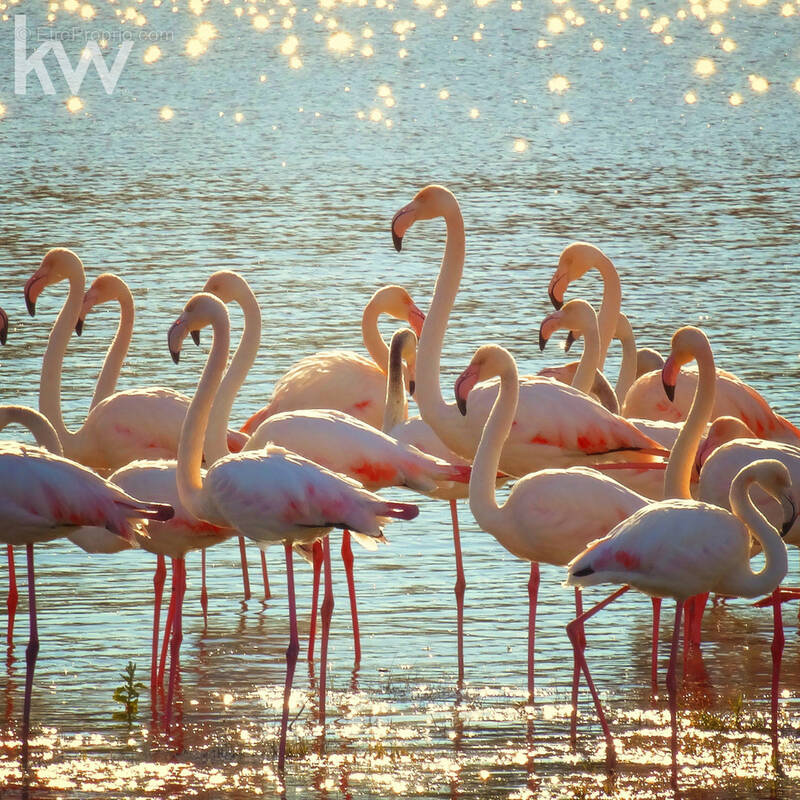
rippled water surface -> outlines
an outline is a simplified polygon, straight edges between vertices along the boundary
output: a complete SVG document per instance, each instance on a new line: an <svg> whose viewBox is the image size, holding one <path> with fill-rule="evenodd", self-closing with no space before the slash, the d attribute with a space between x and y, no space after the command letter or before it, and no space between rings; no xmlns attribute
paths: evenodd
<svg viewBox="0 0 800 800"><path fill-rule="evenodd" d="M559 352L536 353L537 326L549 307L546 288L562 247L579 238L600 245L620 269L625 308L642 344L667 349L671 331L685 322L704 326L721 365L753 384L787 417L800 421L796 302L800 192L800 2L587 2L387 0L216 2L0 1L0 305L11 315L10 339L0 354L0 400L37 404L38 371L50 326L66 292L64 283L43 292L34 320L26 316L21 288L49 246L68 245L82 256L90 279L105 269L120 272L135 291L138 325L119 388L159 383L192 393L203 357L192 350L174 367L166 350L165 329L212 271L227 266L247 275L265 311L262 353L236 403L233 421L242 421L265 401L276 378L300 355L333 346L360 349L359 314L367 297L384 282L403 283L423 308L430 299L444 241L442 223L415 225L400 256L392 249L388 220L426 182L444 182L460 199L467 228L467 264L442 356L444 395L477 346L490 340L509 346L526 372L557 360ZM573 609L559 569L543 566L537 633L536 703L526 708L527 566L511 557L460 508L466 575L466 686L456 687L454 569L448 507L423 498L419 518L389 530L390 547L355 554L364 659L355 674L344 571L337 559L326 742L316 724L317 674L300 660L293 698L286 794L299 797L660 797L670 794L666 699L649 696L649 602L632 593L592 622L588 651L621 753L616 773L605 772L600 727L584 693L576 750L568 738L571 651L563 629ZM90 796L249 797L276 793L275 753L288 625L282 559L269 551L273 600L260 602L255 549L250 555L255 598L243 605L236 545L209 550L210 619L205 632L199 604L199 555L190 556L178 724L168 740L145 691L133 726L115 720L112 694L129 660L148 678L153 557L143 552L93 557L56 542L39 548L37 581L41 646L34 684L32 771L22 777L17 744L24 686L26 625L23 587L15 642L0 679L3 713L0 774L3 796L84 798ZM702 663L687 664L681 699L681 794L695 798L799 797L800 651L795 607L784 607L787 636L781 707L783 775L771 768L767 733L771 624L769 611L735 601L711 610L704 621ZM46 60L56 94L45 96L33 71L27 77L27 95L14 94L14 15L27 15L27 53L59 31L73 64L86 40L98 37L109 65L125 33L135 42L113 93L106 95L93 66L78 90L69 89L52 53ZM68 424L78 426L117 316L108 306L96 311L65 360L63 392ZM309 621L311 571L297 565L302 654ZM598 301L601 283L587 275L579 293ZM410 501L404 489L385 494ZM662 643L672 629L665 613Z"/></svg>

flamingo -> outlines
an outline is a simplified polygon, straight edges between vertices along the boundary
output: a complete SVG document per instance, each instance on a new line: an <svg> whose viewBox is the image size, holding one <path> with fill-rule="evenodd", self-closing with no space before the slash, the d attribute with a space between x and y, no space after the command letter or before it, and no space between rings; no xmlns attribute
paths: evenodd
<svg viewBox="0 0 800 800"><path fill-rule="evenodd" d="M376 291L364 310L362 318L362 336L371 359L350 351L324 351L305 357L292 366L276 384L269 404L250 417L241 430L250 435L270 416L282 412L305 409L328 408L346 412L376 428L380 428L385 394L388 348L377 327L378 317L383 313L406 322L419 334L425 317L405 289L399 286L387 286Z"/></svg>
<svg viewBox="0 0 800 800"><path fill-rule="evenodd" d="M117 332L107 352L90 405L90 411L99 403L114 393L121 369L129 348L135 320L135 310L132 294L126 282L114 273L103 273L95 279L84 295L75 329L78 335L82 334L88 314L96 307L105 303L116 302L120 305L120 317ZM158 614L165 575L164 553L160 553L154 578L156 618ZM251 595L244 541L240 536L239 542L245 602ZM234 431L227 431L224 453L228 453L228 447L239 450L247 438ZM201 570L202 579L201 600L205 620L207 620L207 595L205 579L205 548L203 548ZM185 395L167 390L169 399L181 408L184 415L190 399ZM240 358L244 360L249 357L252 346L246 351L245 331L231 366ZM214 285L219 282L221 292L226 286L225 273L217 273L208 280ZM258 315L257 338L260 337L260 312L254 299ZM150 458L150 454L146 449L139 453L140 458ZM265 595L268 595L268 583L265 578ZM172 422L177 423L180 412ZM146 402L145 410L150 403Z"/></svg>
<svg viewBox="0 0 800 800"><path fill-rule="evenodd" d="M758 460L742 469L731 484L729 498L733 513L713 505L691 500L667 500L651 504L620 524L606 537L593 543L569 564L565 585L583 587L608 582L626 584L612 598L633 587L651 596L676 599L675 620L667 678L671 729L672 781L677 781L677 697L676 664L682 611L688 598L712 591L729 596L754 598L775 591L788 569L786 549L778 533L755 507L749 495L750 487L757 484L784 505L788 512L783 526L786 530L794 524L797 514L789 472L783 464L774 460ZM578 618L566 626L593 696L606 740L607 758L614 763L614 744L583 653L577 643ZM775 760L778 752L777 721L777 690L779 678L781 638L777 637L773 644L772 748ZM750 535L757 539L764 550L765 564L759 572L753 572L750 563ZM780 603L774 602L777 627ZM599 608L584 613L582 622Z"/></svg>
<svg viewBox="0 0 800 800"><path fill-rule="evenodd" d="M176 479L179 496L184 506L197 518L221 527L229 527L263 544L283 541L285 551L290 619L290 642L287 651L287 668L282 710L278 762L279 771L284 770L290 694L299 647L295 606L292 546L295 542L309 543L324 537L335 527L346 528L377 539L382 538L381 526L392 518L411 519L419 513L415 504L386 501L352 481L278 446L228 455L215 461L203 477L201 470L203 445L214 395L218 388L227 359L229 344L229 321L224 304L212 294L199 294L191 298L167 335L173 359L179 358L182 341L189 332L211 325L215 334L206 365L187 414L178 452ZM320 684L320 715L324 723L325 669L322 665ZM180 614L180 599L175 614Z"/></svg>
<svg viewBox="0 0 800 800"><path fill-rule="evenodd" d="M582 393L551 379L527 376L521 381L518 411L512 431L502 450L499 468L505 474L518 476L547 467L591 464L601 461L645 461L667 453L658 444L631 425ZM497 382L485 383L471 391L467 417L462 416L454 404L444 403L439 385L440 354L449 314L454 302L463 269L465 246L464 225L457 199L444 187L431 185L418 192L414 199L395 214L392 221L392 234L396 249L401 250L404 234L415 221L443 217L447 226L447 242L434 295L419 342L415 395L421 415L447 447L467 459L474 457L482 429L498 391Z"/></svg>
<svg viewBox="0 0 800 800"><path fill-rule="evenodd" d="M5 345L7 340L7 336L9 325L9 320L8 316L4 310L0 307L0 345Z"/></svg>
<svg viewBox="0 0 800 800"><path fill-rule="evenodd" d="M78 430L73 432L66 429L61 410L61 368L71 332L77 324L84 295L85 279L83 264L75 253L67 249L58 248L49 251L44 257L40 266L25 285L25 297L29 312L33 316L37 299L45 287L63 280L70 281L68 297L54 324L43 360L40 384L39 408L48 418L57 432L66 456L106 474L138 458L175 457L180 430L189 400L173 390L158 387L118 392L97 403Z"/></svg>
<svg viewBox="0 0 800 800"><path fill-rule="evenodd" d="M542 470L521 478L513 487L506 502L499 507L495 498L495 482L502 445L512 428L520 385L516 364L508 351L496 345L485 345L479 348L455 385L456 400L461 413L466 413L468 396L478 382L496 376L500 378L499 393L485 425L474 461L469 487L470 507L478 525L493 536L515 556L531 563L530 579L528 584L529 602L528 687L529 700L533 701L535 621L539 582L539 561L564 566L593 539L605 534L621 521L648 503L648 499L594 470L583 467ZM592 510L589 520L575 503L575 497Z"/></svg>
<svg viewBox="0 0 800 800"><path fill-rule="evenodd" d="M134 534L134 523L138 521L157 521L169 519L174 511L167 505L140 501L81 465L38 447L32 447L12 442L0 442L0 541L13 546L25 545L27 553L30 637L26 652L26 677L22 735L23 764L27 764L28 742L33 673L39 646L36 614L33 545L65 536L76 531L82 525L99 526L130 542Z"/></svg>

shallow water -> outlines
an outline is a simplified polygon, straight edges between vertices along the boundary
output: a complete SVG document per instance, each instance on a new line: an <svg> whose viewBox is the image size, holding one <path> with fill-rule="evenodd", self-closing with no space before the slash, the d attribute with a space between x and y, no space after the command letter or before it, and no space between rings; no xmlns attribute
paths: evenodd
<svg viewBox="0 0 800 800"><path fill-rule="evenodd" d="M46 97L31 72L26 96L13 95L13 14L47 26L45 5L28 1L0 10L11 17L0 24L0 155L2 159L0 304L12 317L8 343L0 353L0 399L36 404L38 370L48 331L66 292L63 285L44 291L34 320L26 317L21 287L49 246L67 245L80 252L90 276L117 269L134 288L139 322L119 387L159 383L192 392L203 358L194 351L172 366L165 345L166 327L215 268L232 267L247 275L265 310L263 352L233 410L239 422L263 403L276 379L299 355L332 346L360 349L358 320L365 298L383 282L403 283L423 308L430 298L444 240L441 223L414 226L399 256L392 250L388 220L426 182L440 181L457 193L467 226L467 265L442 356L444 395L481 342L508 345L525 371L558 361L560 352L534 353L538 324L549 309L545 288L564 245L581 238L601 246L619 267L627 310L641 343L667 350L671 330L684 323L704 326L720 363L754 385L788 418L800 420L794 285L798 256L798 4L554 3L378 3L232 3L131 5L147 21L139 28L122 5L94 4L95 19L84 22L62 2L49 30L163 31L160 59L145 64L146 43L137 39L114 92L106 95L92 67L79 91L82 110L65 108L70 92L51 55L47 63L57 94ZM527 568L477 529L465 505L460 507L466 574L466 687L457 690L453 560L448 507L422 498L420 518L389 531L390 547L355 554L364 658L353 676L347 593L337 560L325 757L315 725L315 677L298 664L287 776L288 796L644 797L670 794L666 701L649 698L649 602L632 594L592 622L588 655L620 743L620 765L611 777L604 770L602 737L584 691L577 751L571 752L568 733L571 652L563 630L573 607L560 570L543 566L537 634L536 704L525 709ZM274 599L242 605L236 545L229 543L209 552L210 621L204 634L198 599L199 556L190 557L183 647L180 724L167 742L144 694L134 726L114 721L113 692L129 660L148 679L153 557L143 553L91 557L55 542L37 553L41 648L35 676L30 797L268 795L276 792L275 748L287 634L284 578L278 549L269 554ZM770 614L739 601L710 611L704 624L703 674L692 669L681 698L681 792L688 797L798 797L800 658L795 609L787 605L782 710L783 778L773 772L763 722L768 711ZM67 420L77 426L116 317L111 307L96 310L65 361L63 389ZM23 590L14 647L0 681L5 706L0 774L11 797L23 793L17 745L24 679L25 603ZM309 625L310 571L297 565L301 638ZM185 48L209 21L217 34L195 58ZM569 292L598 300L601 283L589 275ZM342 30L352 36L352 50L337 54L329 38ZM706 78L696 73L699 58L713 58L716 72ZM271 26L260 33L252 22L263 12ZM250 562L255 595L259 594L255 550ZM73 63L82 43L64 42ZM661 641L671 629L667 603Z"/></svg>

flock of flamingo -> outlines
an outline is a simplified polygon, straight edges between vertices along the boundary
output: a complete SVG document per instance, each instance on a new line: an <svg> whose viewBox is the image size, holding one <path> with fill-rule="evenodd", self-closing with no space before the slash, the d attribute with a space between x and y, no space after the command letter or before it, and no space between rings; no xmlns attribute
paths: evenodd
<svg viewBox="0 0 800 800"><path fill-rule="evenodd" d="M22 733L23 758L27 760L33 670L38 650L33 545L65 536L90 553L142 548L156 555L151 690L164 681L167 652L171 656L164 722L169 729L178 676L186 553L203 549L203 611L207 609L205 549L232 536L251 538L261 547L280 542L285 550L290 629L278 756L279 771L284 769L290 693L299 650L293 567L295 549L314 565L313 611L308 656L313 650L321 573L325 576L320 647L320 717L324 725L327 651L332 608L329 532L341 528L358 662L360 654L351 536L368 548L377 547L385 523L416 517L417 505L380 498L376 491L400 485L450 503L455 551L459 681L464 675L463 624L465 585L455 501L467 497L476 522L515 556L530 563L528 691L533 700L535 622L540 562L566 567L565 586L574 586L576 617L566 628L574 650L571 730L574 742L580 673L586 678L605 737L607 761L615 763L614 743L587 662L584 623L631 587L653 598L652 680L656 687L660 600L676 599L675 621L666 680L671 720L672 776L677 776L677 653L682 630L685 647L699 646L703 610L708 593L756 599L773 607L772 748L778 754L778 685L783 639L780 605L800 592L779 587L788 569L786 545L800 542L795 483L800 483L800 430L773 411L761 395L736 377L716 368L708 338L694 326L676 331L667 360L653 350L637 350L631 325L622 313L620 280L610 258L589 243L572 243L562 252L548 291L555 309L540 325L541 349L559 328L584 341L581 360L521 377L511 353L497 345L481 345L455 383L455 402L445 402L440 387L440 353L465 261L465 229L459 205L450 190L431 184L396 213L390 226L397 251L412 224L444 217L448 239L427 317L398 285L379 289L365 307L361 328L370 358L346 351L321 352L299 360L276 384L270 400L237 431L228 427L233 401L257 355L261 331L260 306L244 277L231 271L216 272L187 303L167 334L169 350L177 363L186 335L199 342L202 328L212 327L212 348L192 399L163 386L115 391L135 323L133 302L126 283L110 273L99 276L87 291L80 257L68 249L50 249L23 289L29 313L47 287L67 280L69 292L52 329L42 364L38 412L18 405L0 406L0 430L13 421L28 427L39 445L0 442L0 539L9 546L8 636L11 641L17 600L12 547L26 545L30 623ZM110 301L120 304L119 328L106 356L87 417L77 431L67 430L60 406L62 364L73 329L80 333L92 308ZM605 284L599 313L581 299L563 300L568 287L590 269L598 270ZM603 582L622 586L588 611L582 610L581 588ZM231 359L227 303L237 303L245 314L243 335ZM614 338L622 343L623 361L615 387L602 372L607 352ZM160 614L167 555L173 564L172 593L162 640ZM407 323L386 345L377 328L382 313ZM515 481L503 505L495 499L498 484ZM5 343L9 318L0 309L0 342ZM414 396L420 415L408 418L407 394ZM751 567L751 556L763 551L763 567ZM262 554L265 594L270 587Z"/></svg>

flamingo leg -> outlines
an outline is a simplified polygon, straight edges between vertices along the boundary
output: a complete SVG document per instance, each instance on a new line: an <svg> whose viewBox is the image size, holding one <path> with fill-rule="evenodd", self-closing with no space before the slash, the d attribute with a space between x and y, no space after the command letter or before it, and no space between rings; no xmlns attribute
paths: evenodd
<svg viewBox="0 0 800 800"><path fill-rule="evenodd" d="M320 578L323 559L322 543L318 541L313 543L313 575L312 606L309 633L308 658L309 662L313 661L314 644L316 633L318 601L319 597Z"/></svg>
<svg viewBox="0 0 800 800"><path fill-rule="evenodd" d="M699 647L701 643L701 630L703 614L710 594L706 592L696 596L694 605L693 614L691 634L691 646L695 647Z"/></svg>
<svg viewBox="0 0 800 800"><path fill-rule="evenodd" d="M165 560L163 555L159 554L157 557L157 563L153 578L154 592L154 617L152 643L151 666L150 682L151 694L154 694L157 686L158 668L158 648L161 606L166 572Z"/></svg>
<svg viewBox="0 0 800 800"><path fill-rule="evenodd" d="M201 590L200 599L204 623L204 632L207 631L208 619L208 598L206 578L206 549L204 548L201 552Z"/></svg>
<svg viewBox="0 0 800 800"><path fill-rule="evenodd" d="M578 692L581 666L576 652L574 649L573 656L573 676L571 696L571 709L570 738L571 744L574 748L577 743L577 712ZM583 611L582 602L582 593L580 587L575 587L575 599L576 619L582 618ZM582 623L577 628L576 634L578 638L579 646L585 650L586 644L584 631Z"/></svg>
<svg viewBox="0 0 800 800"><path fill-rule="evenodd" d="M327 659L330 627L334 604L332 585L332 573L329 536L325 536L323 540L323 549L325 580L324 596L321 608L322 629L320 655L320 694L319 717L320 723L323 727L323 738L326 713Z"/></svg>
<svg viewBox="0 0 800 800"><path fill-rule="evenodd" d="M266 554L264 550L260 550L262 577L264 589L264 600L269 600L271 597L271 593L269 581L266 557Z"/></svg>
<svg viewBox="0 0 800 800"><path fill-rule="evenodd" d="M166 727L169 731L179 669L179 656L182 639L182 604L186 586L185 579L185 562L183 558L173 559L173 581L177 589L174 618L172 627L170 661L170 667L166 714Z"/></svg>
<svg viewBox="0 0 800 800"><path fill-rule="evenodd" d="M278 761L278 768L280 772L284 771L285 763L286 745L290 699L293 679L299 648L297 625L295 593L292 557L293 552L291 543L287 540L284 544L286 561L288 597L290 620L290 639L286 654L287 665L281 724Z"/></svg>
<svg viewBox="0 0 800 800"><path fill-rule="evenodd" d="M9 586L7 600L8 619L7 638L7 644L11 648L13 640L13 633L16 611L18 603L18 591L16 579L15 563L13 549L12 545L8 545L7 550L9 581Z"/></svg>
<svg viewBox="0 0 800 800"><path fill-rule="evenodd" d="M583 636L583 628L585 621L617 599L628 590L630 586L623 586L582 614L578 616L567 625L567 632L573 647L574 655L587 681L606 742L606 755L609 766L613 766L616 761L616 756L614 744L600 701L585 658L585 640ZM577 705L573 709L573 714L577 714Z"/></svg>
<svg viewBox="0 0 800 800"><path fill-rule="evenodd" d="M244 601L248 601L251 597L251 593L248 568L247 559L245 548L245 541L243 536L238 536L242 572L244 596Z"/></svg>
<svg viewBox="0 0 800 800"><path fill-rule="evenodd" d="M779 754L778 727L778 709L780 670L785 641L782 617L782 607L780 589L776 588L773 594L773 639L771 647L772 659L771 706L771 724L772 758L773 764L777 769Z"/></svg>
<svg viewBox="0 0 800 800"><path fill-rule="evenodd" d="M351 615L354 639L354 659L356 667L360 664L361 656L360 637L356 596L353 569L353 555L351 545L351 535L349 531L345 529L342 537L341 556L344 564L348 587L350 602Z"/></svg>
<svg viewBox="0 0 800 800"><path fill-rule="evenodd" d="M528 702L533 704L534 698L534 660L535 638L535 627L538 593L540 581L540 572L538 562L531 562L530 576L528 584L529 606L528 655Z"/></svg>
<svg viewBox="0 0 800 800"><path fill-rule="evenodd" d="M673 787L677 785L677 760L678 742L677 719L677 657L679 640L681 629L681 617L685 601L677 600L676 605L675 620L671 648L669 665L666 678L669 705L671 729L671 780Z"/></svg>
<svg viewBox="0 0 800 800"><path fill-rule="evenodd" d="M464 644L463 639L464 617L464 599L466 584L464 572L460 539L460 531L458 521L456 499L450 499L450 505L457 576L454 591L456 597L457 611L458 680L461 685L464 680Z"/></svg>
<svg viewBox="0 0 800 800"><path fill-rule="evenodd" d="M29 604L29 625L30 633L29 642L26 649L26 671L22 734L22 758L23 768L27 770L29 749L30 718L34 669L39 650L39 643L35 596L34 557L32 544L26 544Z"/></svg>
<svg viewBox="0 0 800 800"><path fill-rule="evenodd" d="M651 599L653 612L652 633L651 673L651 690L654 695L658 690L658 656L659 634L661 605L662 601L661 598L653 597Z"/></svg>
<svg viewBox="0 0 800 800"><path fill-rule="evenodd" d="M166 664L167 653L174 622L177 589L175 571L175 560L172 558L173 576L171 588L170 602L169 602L159 663L157 682L159 686L163 686Z"/></svg>

